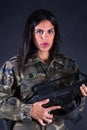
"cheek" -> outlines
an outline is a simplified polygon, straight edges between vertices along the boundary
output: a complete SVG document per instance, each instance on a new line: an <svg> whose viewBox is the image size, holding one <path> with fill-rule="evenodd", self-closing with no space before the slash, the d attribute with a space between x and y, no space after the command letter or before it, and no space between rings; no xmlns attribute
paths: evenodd
<svg viewBox="0 0 87 130"><path fill-rule="evenodd" d="M54 36L50 38L50 42L53 44L54 40Z"/></svg>
<svg viewBox="0 0 87 130"><path fill-rule="evenodd" d="M40 39L36 37L34 37L33 40L36 47L38 47L40 42Z"/></svg>
<svg viewBox="0 0 87 130"><path fill-rule="evenodd" d="M33 42L38 44L40 40L38 37L34 36L33 40L35 41Z"/></svg>

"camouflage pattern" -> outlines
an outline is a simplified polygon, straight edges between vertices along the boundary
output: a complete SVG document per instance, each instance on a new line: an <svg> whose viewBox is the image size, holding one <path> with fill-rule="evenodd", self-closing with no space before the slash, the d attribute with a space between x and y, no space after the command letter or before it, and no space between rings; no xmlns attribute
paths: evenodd
<svg viewBox="0 0 87 130"><path fill-rule="evenodd" d="M62 71L65 72L75 73L78 69L78 65L73 60L69 58L64 56L59 56L56 60L56 58L51 61L50 65L47 64L43 62L37 57L35 56L34 58L30 59L28 59L28 61L25 67L25 69L23 72L21 69L20 61L17 57L13 57L2 66L0 70L0 118L4 118L9 119L13 121L17 121L13 130L36 130L67 130L67 129L64 124L64 122L62 118L57 119L57 121L53 121L53 123L49 124L48 123L46 127L43 127L36 121L31 118L29 114L32 104L26 104L25 101L34 94L33 93L31 90L31 87L36 84L44 81L47 79L55 79L59 77L60 77ZM82 98L81 108L80 106L80 111L82 111L84 107L84 101Z"/></svg>

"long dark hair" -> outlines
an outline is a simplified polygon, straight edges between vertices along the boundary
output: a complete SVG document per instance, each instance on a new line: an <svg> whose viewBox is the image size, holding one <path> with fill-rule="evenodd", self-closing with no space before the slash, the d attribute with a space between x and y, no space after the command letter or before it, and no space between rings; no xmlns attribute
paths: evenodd
<svg viewBox="0 0 87 130"><path fill-rule="evenodd" d="M57 57L59 53L59 45L61 41L60 33L57 21L54 15L49 11L45 9L39 9L35 11L28 17L28 18L25 25L23 36L23 40L21 46L19 48L19 54L18 54L21 60L21 63L22 67L26 65L24 64L26 64L29 57L32 57L33 54L37 52L37 49L34 43L33 38L33 31L35 27L36 26L43 20L49 20L53 25L55 30L55 34L54 43L51 49L50 54L52 58L55 57Z"/></svg>

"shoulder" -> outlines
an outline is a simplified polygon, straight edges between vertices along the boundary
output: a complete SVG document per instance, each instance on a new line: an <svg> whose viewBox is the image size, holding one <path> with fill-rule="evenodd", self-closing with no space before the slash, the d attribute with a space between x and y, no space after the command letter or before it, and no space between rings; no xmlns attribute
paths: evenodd
<svg viewBox="0 0 87 130"><path fill-rule="evenodd" d="M20 62L20 58L18 56L15 56L11 57L8 61L13 65L21 63Z"/></svg>
<svg viewBox="0 0 87 130"><path fill-rule="evenodd" d="M59 54L61 55L58 55L57 59L62 61L63 63L68 62L75 63L76 65L76 61L72 58L63 54Z"/></svg>
<svg viewBox="0 0 87 130"><path fill-rule="evenodd" d="M4 71L7 70L13 70L13 69L18 67L19 65L20 67L20 59L16 56L14 56L12 57L6 61L4 61L6 62L2 65L1 70L3 69Z"/></svg>
<svg viewBox="0 0 87 130"><path fill-rule="evenodd" d="M14 56L10 58L8 62L10 62L10 63L12 66L12 70L14 73L14 74L18 75L20 72L21 67L20 58L18 56Z"/></svg>
<svg viewBox="0 0 87 130"><path fill-rule="evenodd" d="M64 68L71 69L71 68L75 70L78 70L79 68L78 63L72 58L63 54L61 54L57 57L57 61L58 59L64 67Z"/></svg>
<svg viewBox="0 0 87 130"><path fill-rule="evenodd" d="M20 66L20 58L18 56L15 56L11 57L7 62L6 60L6 64L8 64L9 66L9 63L12 67L12 68Z"/></svg>

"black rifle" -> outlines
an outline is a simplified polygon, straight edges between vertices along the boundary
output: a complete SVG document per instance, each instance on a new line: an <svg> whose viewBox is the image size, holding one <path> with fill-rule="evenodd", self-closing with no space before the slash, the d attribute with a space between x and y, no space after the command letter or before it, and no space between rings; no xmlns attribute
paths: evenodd
<svg viewBox="0 0 87 130"><path fill-rule="evenodd" d="M32 88L32 91L34 91L34 95L26 101L25 102L30 104L30 103L32 104L38 101L44 100L45 99L49 99L49 103L48 103L42 107L48 107L58 105L62 106L60 107L62 108L58 110L54 110L50 112L54 114L55 115L61 116L66 118L64 119L68 119L70 115L68 114L71 113L72 113L73 117L72 118L76 117L77 113L73 115L72 111L77 111L79 106L81 102L81 96L82 96L80 92L80 86L83 84L87 84L87 75L83 73L79 72L73 74L71 74L58 79L53 80L49 80L43 83L34 85ZM72 83L70 80L70 79L72 79ZM68 78L69 80L67 80Z"/></svg>

